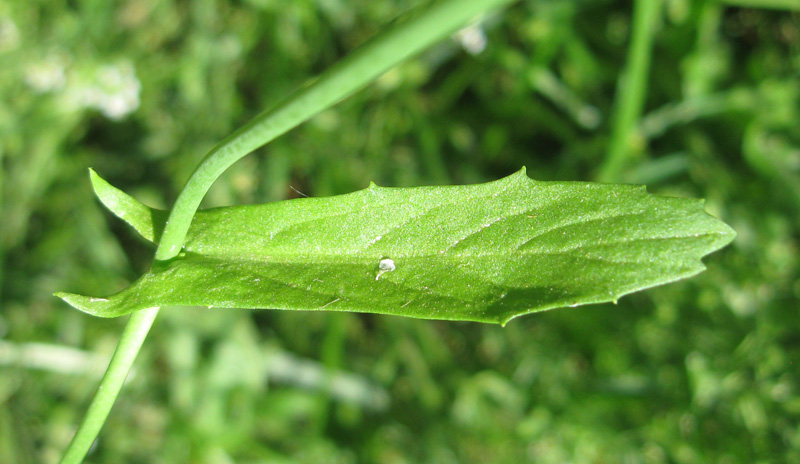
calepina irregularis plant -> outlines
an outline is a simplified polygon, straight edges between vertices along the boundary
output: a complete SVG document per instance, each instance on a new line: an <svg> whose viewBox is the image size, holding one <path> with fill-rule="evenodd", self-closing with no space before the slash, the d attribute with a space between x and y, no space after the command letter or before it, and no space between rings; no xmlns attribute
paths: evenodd
<svg viewBox="0 0 800 464"><path fill-rule="evenodd" d="M614 301L623 295L697 274L705 268L699 259L731 242L736 233L703 210L703 201L651 195L641 186L572 182L535 182L523 169L503 179L481 185L404 188L369 187L356 193L327 198L304 198L262 205L237 206L196 211L210 185L234 162L369 83L391 67L464 26L475 17L512 1L508 0L447 0L428 5L402 18L320 76L222 141L206 156L189 179L171 211L152 210L90 172L93 189L102 203L158 247L150 270L124 290L107 297L90 297L67 293L56 294L77 309L100 317L131 315L97 393L61 462L80 462L95 439L161 306L196 305L218 308L248 308L368 312L431 319L480 321L504 324L517 316L551 308Z"/></svg>

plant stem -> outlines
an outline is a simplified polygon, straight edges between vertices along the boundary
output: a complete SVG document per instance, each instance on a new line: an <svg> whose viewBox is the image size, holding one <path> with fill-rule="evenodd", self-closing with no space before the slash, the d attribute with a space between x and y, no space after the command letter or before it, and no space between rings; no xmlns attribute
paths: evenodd
<svg viewBox="0 0 800 464"><path fill-rule="evenodd" d="M611 136L607 156L600 169L598 180L604 182L618 181L623 171L629 164L634 153L632 149L637 124L642 112L647 86L647 79L650 66L652 45L662 0L636 0L633 11L633 30L626 60L627 64L618 82Z"/></svg>
<svg viewBox="0 0 800 464"><path fill-rule="evenodd" d="M60 462L64 464L72 464L81 462L101 429L106 418L121 388L160 308L155 307L133 312L121 336L116 349L81 424L68 447Z"/></svg>
<svg viewBox="0 0 800 464"><path fill-rule="evenodd" d="M319 113L363 87L396 65L448 36L477 16L515 0L445 0L426 5L395 22L374 38L331 67L318 78L297 90L273 108L262 113L225 139L210 151L196 169L179 195L168 219L155 255L155 260L168 260L178 256L194 215L210 186L234 162ZM62 464L72 464L81 462L101 428L121 388L125 378L158 312L158 307L135 312L129 320L103 379L81 425L62 459Z"/></svg>

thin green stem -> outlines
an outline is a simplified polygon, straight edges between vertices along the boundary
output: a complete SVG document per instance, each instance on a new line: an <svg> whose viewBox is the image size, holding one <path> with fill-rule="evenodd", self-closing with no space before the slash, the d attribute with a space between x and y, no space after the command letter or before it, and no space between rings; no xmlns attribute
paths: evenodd
<svg viewBox="0 0 800 464"><path fill-rule="evenodd" d="M618 82L614 116L612 122L612 130L607 157L600 169L598 180L605 182L618 181L622 173L632 160L634 154L633 147L635 141L636 127L641 116L647 88L647 79L650 68L652 45L662 0L636 0L633 12L633 30L626 60L627 64Z"/></svg>
<svg viewBox="0 0 800 464"><path fill-rule="evenodd" d="M391 68L451 34L477 16L515 0L445 0L426 5L395 22L376 37L333 66L317 79L299 89L273 108L259 115L213 148L200 163L179 195L171 212L156 252L155 260L170 260L179 254L194 215L210 186L234 162L319 113L363 87ZM62 459L62 464L73 464L81 462L101 428L115 400L140 347L158 312L158 307L134 313L130 318L105 375L77 433Z"/></svg>
<svg viewBox="0 0 800 464"><path fill-rule="evenodd" d="M136 357L158 313L159 308L150 308L132 313L123 332L107 369L99 385L96 393L85 415L83 420L61 460L61 464L72 464L81 462L101 429L106 418L114 403Z"/></svg>

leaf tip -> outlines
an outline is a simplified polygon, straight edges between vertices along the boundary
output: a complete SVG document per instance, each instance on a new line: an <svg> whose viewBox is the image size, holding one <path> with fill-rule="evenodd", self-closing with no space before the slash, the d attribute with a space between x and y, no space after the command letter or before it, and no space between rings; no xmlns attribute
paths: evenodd
<svg viewBox="0 0 800 464"><path fill-rule="evenodd" d="M95 194L99 199L101 196L101 192L105 187L109 186L108 182L103 179L94 169L88 168L89 175L91 184Z"/></svg>
<svg viewBox="0 0 800 464"><path fill-rule="evenodd" d="M698 202L700 210L706 215L708 227L706 233L712 234L717 237L714 241L715 246L707 254L722 248L728 245L734 241L738 234L730 225L705 209L705 200L701 198Z"/></svg>
<svg viewBox="0 0 800 464"><path fill-rule="evenodd" d="M112 213L132 226L142 237L151 242L155 242L158 238L166 220L166 213L148 207L129 195L112 185L90 168L89 173L94 193L98 200Z"/></svg>
<svg viewBox="0 0 800 464"><path fill-rule="evenodd" d="M721 225L720 230L722 235L726 241L724 245L727 245L734 241L738 235L737 231L728 224L723 221L720 221Z"/></svg>
<svg viewBox="0 0 800 464"><path fill-rule="evenodd" d="M94 316L103 317L113 317L119 314L109 314L108 311L104 311L108 306L109 300L105 298L90 297L66 292L56 292L53 295L61 299L71 306L81 311Z"/></svg>

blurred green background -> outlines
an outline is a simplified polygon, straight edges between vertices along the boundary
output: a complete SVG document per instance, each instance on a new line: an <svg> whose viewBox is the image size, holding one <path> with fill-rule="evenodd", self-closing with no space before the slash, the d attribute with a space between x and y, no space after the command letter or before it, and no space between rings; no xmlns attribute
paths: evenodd
<svg viewBox="0 0 800 464"><path fill-rule="evenodd" d="M793 0L665 0L658 13L644 112L632 144L632 159L616 181L647 184L652 193L707 198L707 210L731 224L739 234L733 245L705 259L710 269L696 278L625 297L619 303L558 310L513 320L507 327L406 319L372 315L173 308L162 312L88 461L95 463L800 463L800 350L798 242L800 227L800 10ZM148 266L154 250L93 200L86 172L90 165L112 183L152 206L169 208L196 163L214 143L378 31L417 0L270 0L15 0L0 2L0 146L2 293L0 301L0 463L56 463L82 416L126 320L89 318L50 295L57 290L103 295L122 288ZM322 196L359 190L372 181L388 187L490 181L525 167L538 180L596 180L608 147L617 83L625 62L631 27L631 2L604 0L528 0L517 4L384 75L378 82L234 165L207 195L206 206L267 202L305 195Z"/></svg>

